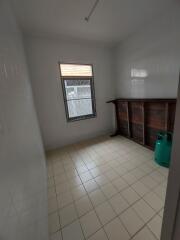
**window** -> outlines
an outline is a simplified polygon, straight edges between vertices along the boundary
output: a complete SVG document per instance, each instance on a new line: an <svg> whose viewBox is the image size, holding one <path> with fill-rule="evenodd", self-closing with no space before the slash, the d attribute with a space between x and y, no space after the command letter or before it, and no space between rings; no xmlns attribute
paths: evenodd
<svg viewBox="0 0 180 240"><path fill-rule="evenodd" d="M92 65L67 64L61 64L60 62L60 73L62 84L64 99L66 114L67 120L70 121L85 119L94 117L96 116L95 101L93 76L93 72Z"/></svg>

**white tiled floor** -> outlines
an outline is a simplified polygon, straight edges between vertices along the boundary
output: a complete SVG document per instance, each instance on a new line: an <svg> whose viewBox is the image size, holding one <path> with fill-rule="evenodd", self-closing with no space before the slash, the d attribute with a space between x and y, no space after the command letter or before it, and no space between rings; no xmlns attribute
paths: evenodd
<svg viewBox="0 0 180 240"><path fill-rule="evenodd" d="M94 240L130 240L156 240L160 239L161 228L165 198L168 173L168 169L158 166L153 160L153 152L125 138L119 136L112 138L106 136L76 144L57 150L48 153L47 157L48 175L49 222L49 232L51 240L79 240L83 239Z"/></svg>

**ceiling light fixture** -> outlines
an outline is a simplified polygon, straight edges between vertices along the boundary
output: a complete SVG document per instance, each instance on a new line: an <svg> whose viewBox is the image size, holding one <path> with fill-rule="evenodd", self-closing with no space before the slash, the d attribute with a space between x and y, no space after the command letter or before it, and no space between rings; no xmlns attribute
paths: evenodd
<svg viewBox="0 0 180 240"><path fill-rule="evenodd" d="M93 6L92 5L92 9L90 11L88 16L86 18L85 16L85 21L88 22L89 22L90 19L98 4L100 0L96 0Z"/></svg>

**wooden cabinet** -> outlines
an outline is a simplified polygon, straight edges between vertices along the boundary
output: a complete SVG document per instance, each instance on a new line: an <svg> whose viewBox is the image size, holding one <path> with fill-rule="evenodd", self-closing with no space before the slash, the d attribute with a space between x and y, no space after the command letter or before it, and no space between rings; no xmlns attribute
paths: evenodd
<svg viewBox="0 0 180 240"><path fill-rule="evenodd" d="M108 103L112 103L115 105L117 128L115 135L121 134L122 135L132 139L133 140L152 149L153 149L155 144L157 133L160 131L169 131L173 132L176 104L176 99L116 99L108 102Z"/></svg>

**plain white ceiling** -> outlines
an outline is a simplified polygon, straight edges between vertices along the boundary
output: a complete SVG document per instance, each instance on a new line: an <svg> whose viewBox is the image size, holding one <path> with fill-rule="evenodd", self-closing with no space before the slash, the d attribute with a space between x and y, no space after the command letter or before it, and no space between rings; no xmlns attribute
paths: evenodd
<svg viewBox="0 0 180 240"><path fill-rule="evenodd" d="M30 34L36 34L40 35L43 34L75 39L82 39L90 41L97 41L114 44L122 40L143 26L159 16L171 6L173 1L171 0L100 0L100 1L89 23L84 20L84 19L88 14L95 0L12 0L15 13L24 32Z"/></svg>

